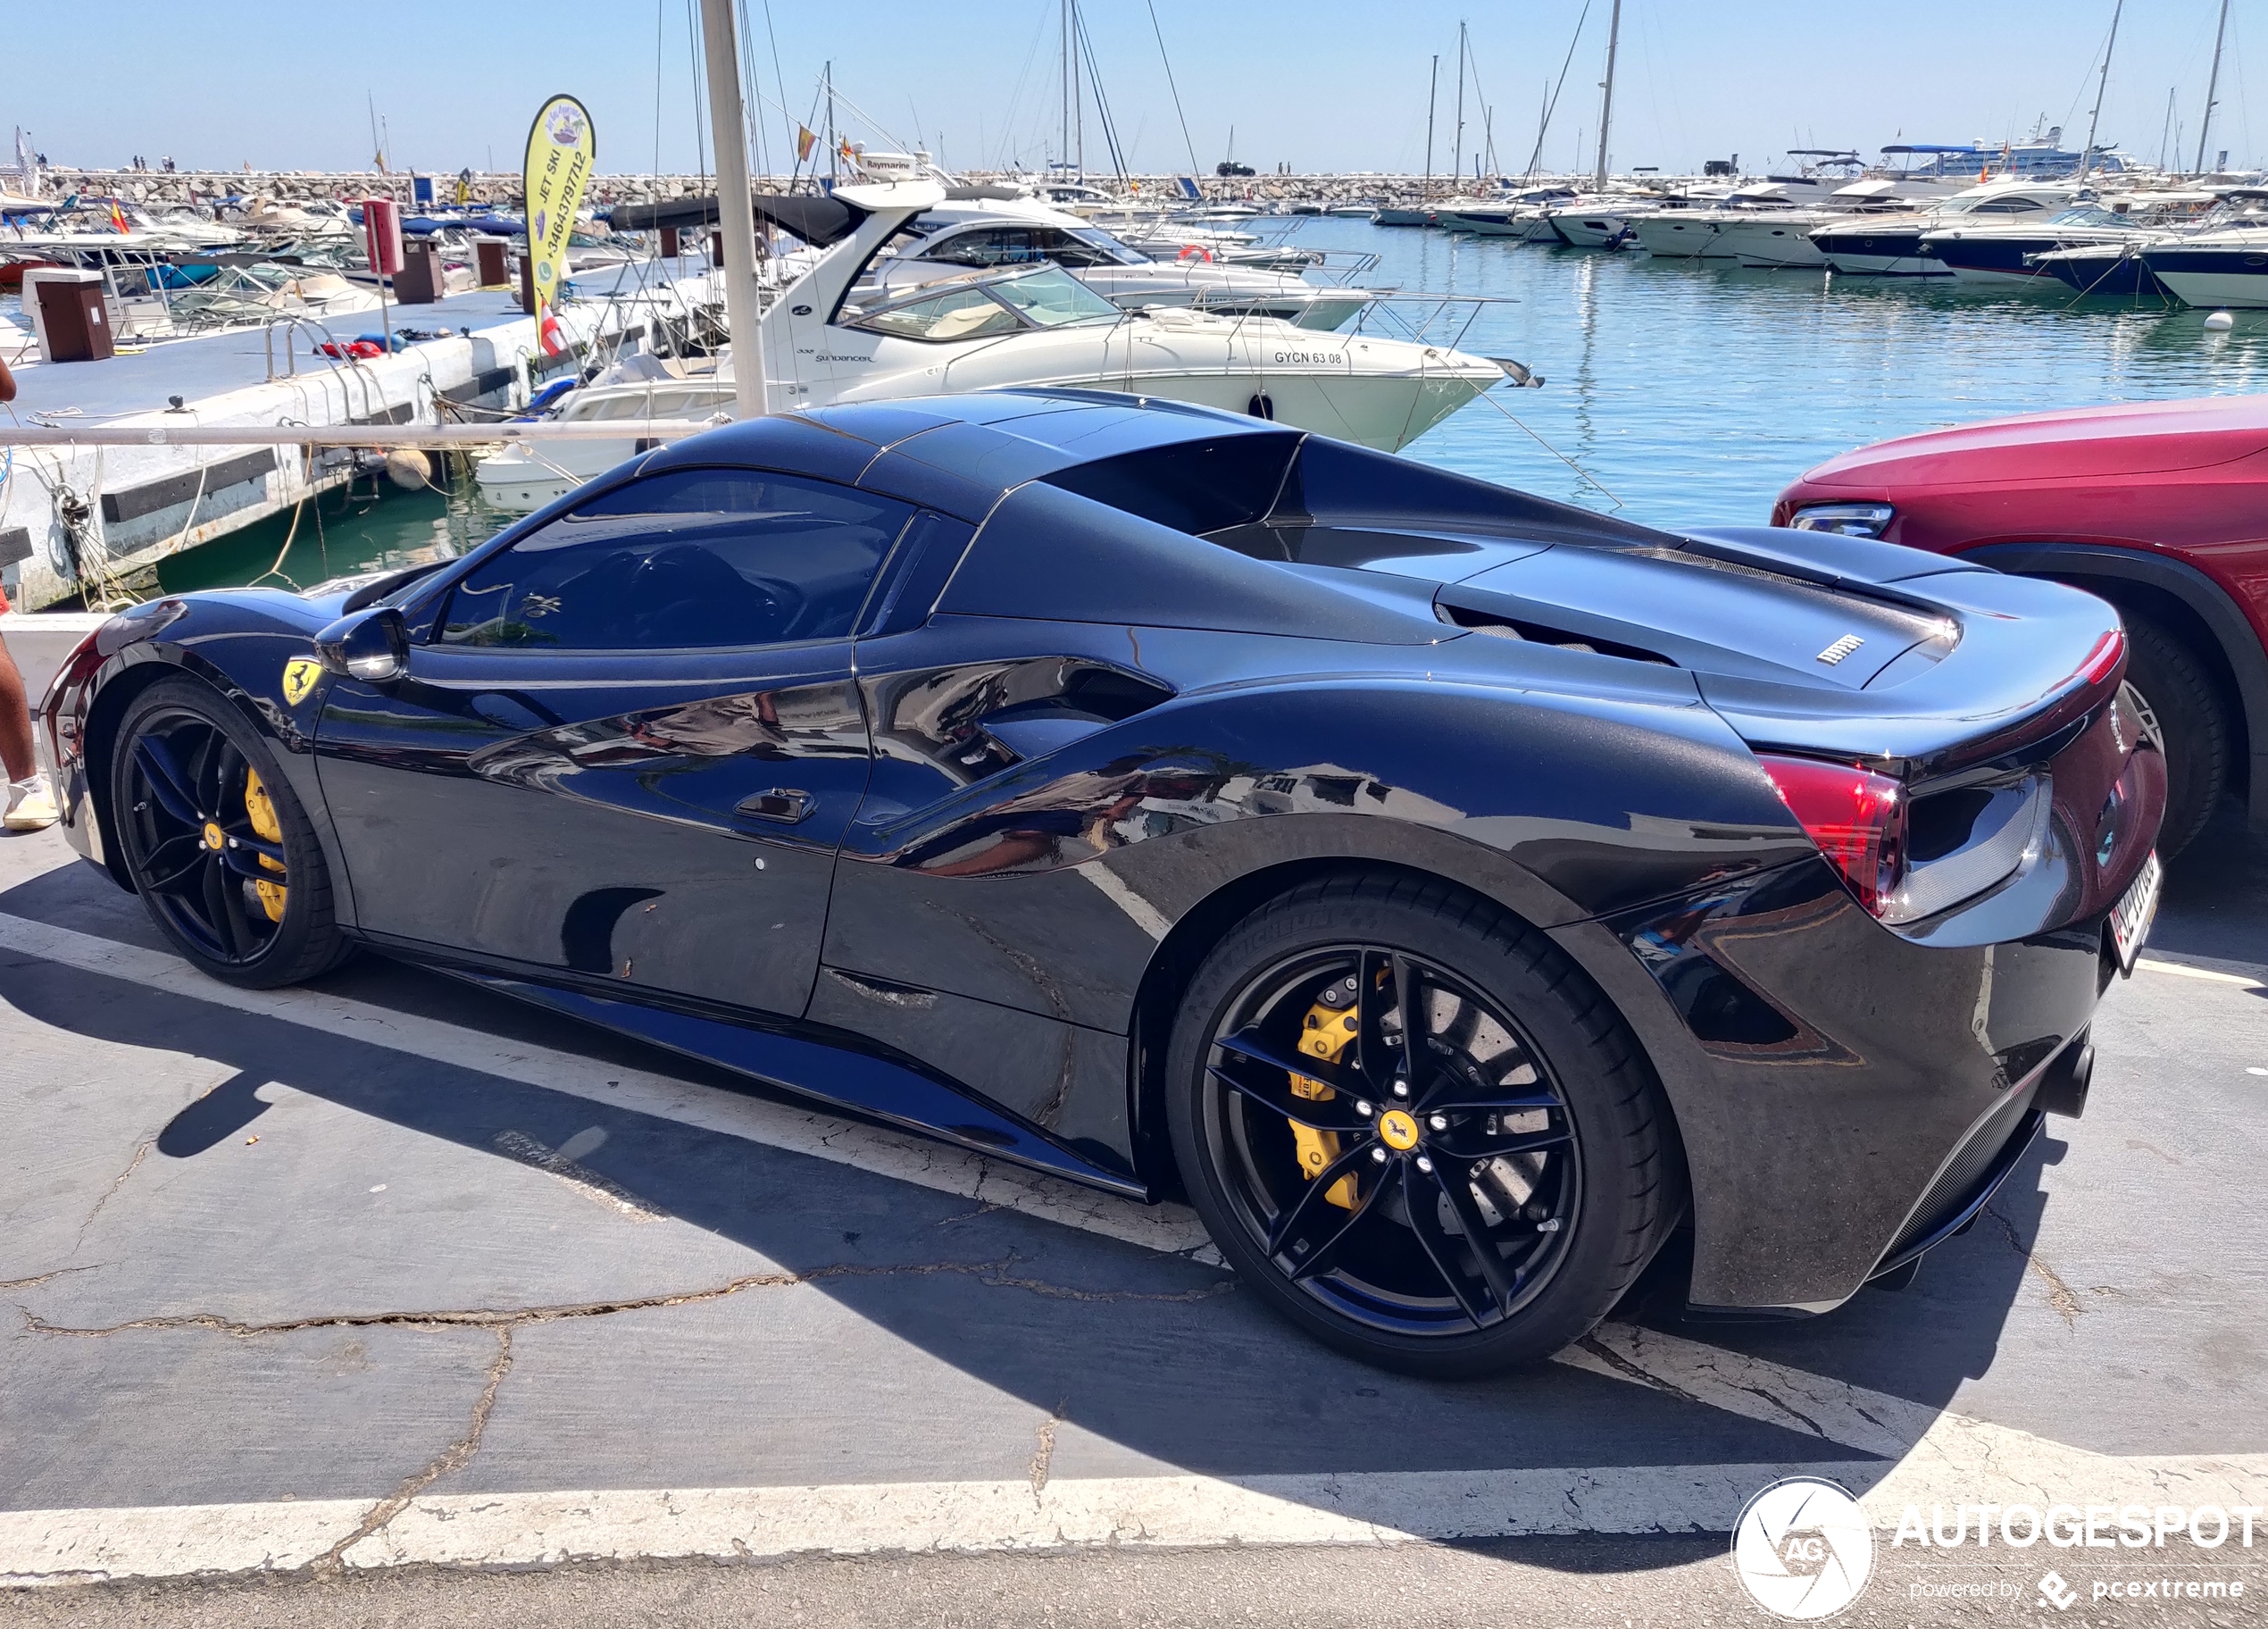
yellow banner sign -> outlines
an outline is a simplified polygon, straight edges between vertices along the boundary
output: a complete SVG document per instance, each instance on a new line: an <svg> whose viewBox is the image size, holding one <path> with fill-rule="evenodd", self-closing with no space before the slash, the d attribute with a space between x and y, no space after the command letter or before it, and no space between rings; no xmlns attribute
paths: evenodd
<svg viewBox="0 0 2268 1629"><path fill-rule="evenodd" d="M556 355L567 347L552 308L567 270L567 251L578 211L595 162L595 135L590 116L580 102L571 96L555 96L546 102L533 122L527 146L524 183L534 311L540 348L546 355Z"/></svg>

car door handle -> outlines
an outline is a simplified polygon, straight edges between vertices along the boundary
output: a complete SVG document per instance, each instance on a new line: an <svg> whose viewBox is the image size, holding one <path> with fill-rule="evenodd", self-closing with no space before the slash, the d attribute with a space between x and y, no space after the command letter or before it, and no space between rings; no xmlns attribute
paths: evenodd
<svg viewBox="0 0 2268 1629"><path fill-rule="evenodd" d="M736 806L736 813L745 817L788 824L796 823L806 818L816 807L816 800L807 792L796 789L773 789L745 798Z"/></svg>

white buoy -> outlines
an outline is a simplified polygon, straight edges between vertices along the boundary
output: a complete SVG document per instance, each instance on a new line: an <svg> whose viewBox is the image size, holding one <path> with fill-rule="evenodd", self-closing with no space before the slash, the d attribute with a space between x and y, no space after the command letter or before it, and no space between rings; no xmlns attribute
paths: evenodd
<svg viewBox="0 0 2268 1629"><path fill-rule="evenodd" d="M413 447L393 449L387 454L386 472L394 484L406 490L422 489L430 483L431 465L424 451Z"/></svg>
<svg viewBox="0 0 2268 1629"><path fill-rule="evenodd" d="M2209 331L2225 331L2233 328L2233 315L2226 310L2215 310L2204 319L2203 327Z"/></svg>

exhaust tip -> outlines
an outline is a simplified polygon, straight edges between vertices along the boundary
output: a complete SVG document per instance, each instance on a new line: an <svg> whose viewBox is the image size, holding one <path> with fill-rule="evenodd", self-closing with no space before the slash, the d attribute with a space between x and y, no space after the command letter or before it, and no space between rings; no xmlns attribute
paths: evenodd
<svg viewBox="0 0 2268 1629"><path fill-rule="evenodd" d="M2046 1113L2075 1119L2082 1115L2090 1087L2096 1052L2090 1042L2083 1040L2069 1048L2053 1062L2041 1082L2035 1101Z"/></svg>

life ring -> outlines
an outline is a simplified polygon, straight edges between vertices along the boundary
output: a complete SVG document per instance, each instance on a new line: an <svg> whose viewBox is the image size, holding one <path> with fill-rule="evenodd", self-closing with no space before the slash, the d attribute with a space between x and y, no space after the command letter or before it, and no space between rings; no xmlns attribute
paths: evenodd
<svg viewBox="0 0 2268 1629"><path fill-rule="evenodd" d="M1209 263L1214 259L1213 253L1208 246L1191 244L1183 246L1177 258L1181 261L1187 261L1194 256Z"/></svg>

